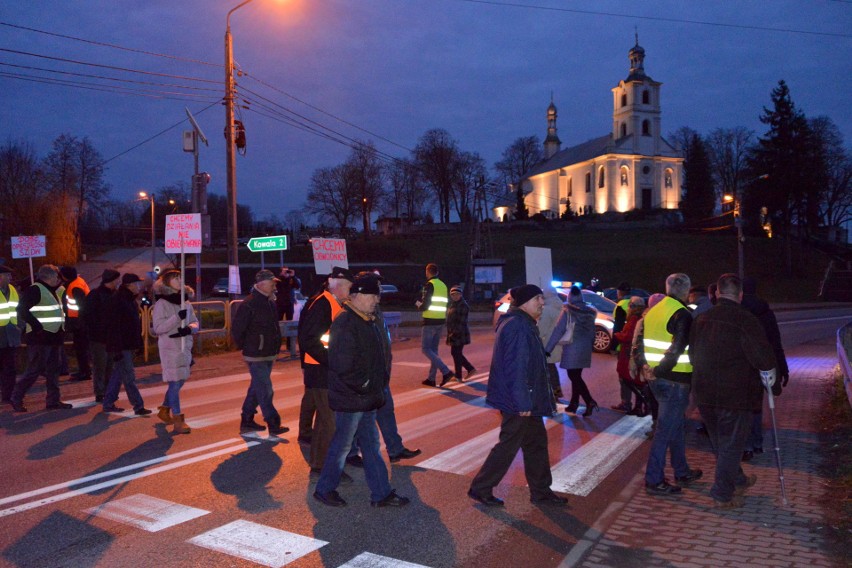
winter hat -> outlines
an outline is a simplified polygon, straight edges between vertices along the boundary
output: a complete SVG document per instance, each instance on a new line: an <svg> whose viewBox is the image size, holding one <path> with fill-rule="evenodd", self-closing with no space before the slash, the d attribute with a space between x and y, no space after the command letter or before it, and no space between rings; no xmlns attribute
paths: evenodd
<svg viewBox="0 0 852 568"><path fill-rule="evenodd" d="M542 290L537 286L529 284L528 284L510 289L510 295L512 299L512 305L516 307L521 306L536 296L543 294Z"/></svg>
<svg viewBox="0 0 852 568"><path fill-rule="evenodd" d="M122 277L121 281L123 285L127 285L143 281L138 275L131 273L125 273Z"/></svg>
<svg viewBox="0 0 852 568"><path fill-rule="evenodd" d="M78 275L76 268L69 266L62 266L59 271L62 278L69 282L75 280Z"/></svg>
<svg viewBox="0 0 852 568"><path fill-rule="evenodd" d="M362 272L355 278L349 294L369 294L380 295L381 291L379 278L373 272Z"/></svg>
<svg viewBox="0 0 852 568"><path fill-rule="evenodd" d="M328 276L328 278L344 279L354 283L355 279L351 271L345 268L334 266L331 272Z"/></svg>
<svg viewBox="0 0 852 568"><path fill-rule="evenodd" d="M582 295L581 289L577 286L571 286L569 293L568 302L573 304L582 305L584 302Z"/></svg>
<svg viewBox="0 0 852 568"><path fill-rule="evenodd" d="M256 273L255 278L255 282L258 283L269 280L272 280L277 282L281 280L275 277L274 273L270 270L266 269L262 269Z"/></svg>
<svg viewBox="0 0 852 568"><path fill-rule="evenodd" d="M115 281L120 277L120 273L118 271L111 269L105 269L102 274L101 281L103 284Z"/></svg>
<svg viewBox="0 0 852 568"><path fill-rule="evenodd" d="M452 286L449 291L450 293L457 292L461 294L462 292L462 290L460 286L456 285L454 286Z"/></svg>
<svg viewBox="0 0 852 568"><path fill-rule="evenodd" d="M0 274L5 273L12 274L13 272L13 270L9 267L4 265L0 265Z"/></svg>
<svg viewBox="0 0 852 568"><path fill-rule="evenodd" d="M180 271L173 269L162 272L159 276L159 278L163 283L167 284L174 278L180 276Z"/></svg>

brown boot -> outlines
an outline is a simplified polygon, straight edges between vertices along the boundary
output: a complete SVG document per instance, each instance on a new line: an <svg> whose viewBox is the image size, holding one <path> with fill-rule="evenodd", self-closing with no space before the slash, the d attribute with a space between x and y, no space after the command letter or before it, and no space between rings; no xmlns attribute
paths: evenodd
<svg viewBox="0 0 852 568"><path fill-rule="evenodd" d="M157 415L160 420L166 424L173 424L174 421L171 415L171 411L170 407L166 406L159 406Z"/></svg>
<svg viewBox="0 0 852 568"><path fill-rule="evenodd" d="M174 416L173 434L187 434L191 432L190 428L184 421L184 414L179 414Z"/></svg>

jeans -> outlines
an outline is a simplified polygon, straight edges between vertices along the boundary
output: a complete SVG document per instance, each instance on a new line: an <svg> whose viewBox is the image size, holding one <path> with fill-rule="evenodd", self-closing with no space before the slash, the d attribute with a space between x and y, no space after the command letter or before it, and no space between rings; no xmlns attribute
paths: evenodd
<svg viewBox="0 0 852 568"><path fill-rule="evenodd" d="M280 425L280 416L273 404L273 390L271 380L271 373L274 361L250 361L248 364L251 380L242 408L243 417L252 417L256 412L259 405L266 424Z"/></svg>
<svg viewBox="0 0 852 568"><path fill-rule="evenodd" d="M715 482L710 491L711 496L716 500L722 502L729 502L733 497L736 486L745 485L747 481L740 464L743 451L751 429L753 415L752 411L732 410L704 406L700 406L699 410L704 421L716 456Z"/></svg>
<svg viewBox="0 0 852 568"><path fill-rule="evenodd" d="M462 378L462 369L469 371L473 371L474 367L466 358L463 353L464 345L451 345L451 355L453 359L456 377Z"/></svg>
<svg viewBox="0 0 852 568"><path fill-rule="evenodd" d="M401 437L398 432L398 427L395 415L395 408L391 392L388 385L384 389L385 404L376 411L376 420L389 457L397 456L405 450ZM360 448L357 443L353 445L347 456L353 456L358 455Z"/></svg>
<svg viewBox="0 0 852 568"><path fill-rule="evenodd" d="M173 415L181 414L179 392L186 381L180 380L182 381L169 381L167 390L165 394L162 406L169 407Z"/></svg>
<svg viewBox="0 0 852 568"><path fill-rule="evenodd" d="M548 497L551 493L552 476L549 463L547 433L541 416L524 417L503 412L499 441L492 449L482 467L471 483L470 490L477 495L484 497L492 496L494 487L498 485L508 471L519 449L523 451L524 470L532 499Z"/></svg>
<svg viewBox="0 0 852 568"><path fill-rule="evenodd" d="M389 480L387 467L379 452L379 436L376 424L376 411L367 412L335 412L335 432L321 473L316 486L316 493L326 494L338 488L346 457L354 441L358 443L363 452L364 471L371 495L371 501L376 502L388 496L392 490Z"/></svg>
<svg viewBox="0 0 852 568"><path fill-rule="evenodd" d="M429 381L434 381L438 370L444 375L448 374L450 371L446 364L443 363L438 354L439 345L444 328L444 325L423 325L422 329L421 346L421 352L430 360L431 364L428 377Z"/></svg>
<svg viewBox="0 0 852 568"><path fill-rule="evenodd" d="M656 428L646 467L645 480L647 485L656 485L665 480L664 473L667 449L671 455L671 464L676 478L686 476L690 471L686 458L685 449L684 414L689 402L690 385L662 379L657 379L650 382L652 392L657 400L659 409Z"/></svg>
<svg viewBox="0 0 852 568"><path fill-rule="evenodd" d="M112 374L113 366L112 356L106 352L106 344L92 341L90 345L92 358L93 382L94 395L99 396L103 396L106 390L106 386L109 378Z"/></svg>
<svg viewBox="0 0 852 568"><path fill-rule="evenodd" d="M104 409L114 406L118 398L119 391L122 384L124 385L125 391L135 412L144 408L144 402L135 382L136 378L133 362L133 351L126 350L120 352L121 359L114 362L114 367L108 383L104 397L103 404ZM113 357L117 354L110 354L109 357Z"/></svg>
<svg viewBox="0 0 852 568"><path fill-rule="evenodd" d="M46 404L50 405L60 403L59 375L63 345L34 344L27 347L27 354L28 360L26 372L15 385L11 395L11 400L13 404L21 405L27 392L39 377L43 375L46 379Z"/></svg>

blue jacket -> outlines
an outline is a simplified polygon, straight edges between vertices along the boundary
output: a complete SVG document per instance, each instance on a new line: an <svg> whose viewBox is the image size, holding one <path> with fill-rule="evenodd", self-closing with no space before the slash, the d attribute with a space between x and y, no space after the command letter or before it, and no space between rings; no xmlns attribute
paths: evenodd
<svg viewBox="0 0 852 568"><path fill-rule="evenodd" d="M488 384L486 402L500 411L513 414L530 411L532 416L552 416L556 411L554 399L548 378L548 373L545 353L534 319L520 309L511 308L498 321Z"/></svg>

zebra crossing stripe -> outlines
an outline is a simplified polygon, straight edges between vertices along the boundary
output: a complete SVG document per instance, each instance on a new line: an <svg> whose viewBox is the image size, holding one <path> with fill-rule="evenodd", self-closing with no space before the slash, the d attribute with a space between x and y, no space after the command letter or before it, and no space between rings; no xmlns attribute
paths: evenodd
<svg viewBox="0 0 852 568"><path fill-rule="evenodd" d="M237 520L194 537L187 542L198 546L257 563L272 568L278 568L294 561L328 544L328 542L304 536L244 520Z"/></svg>
<svg viewBox="0 0 852 568"><path fill-rule="evenodd" d="M338 568L428 568L423 565L399 560L367 552L363 552Z"/></svg>
<svg viewBox="0 0 852 568"><path fill-rule="evenodd" d="M137 494L121 499L107 502L99 506L86 509L85 512L92 515L105 518L140 528L149 532L156 532L202 516L210 513L208 511L141 494Z"/></svg>

